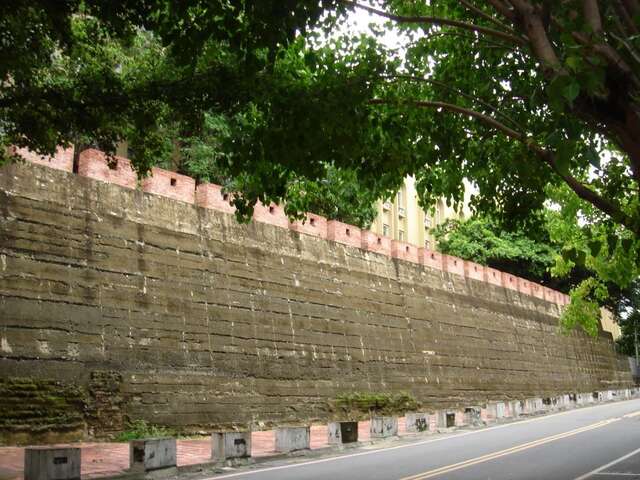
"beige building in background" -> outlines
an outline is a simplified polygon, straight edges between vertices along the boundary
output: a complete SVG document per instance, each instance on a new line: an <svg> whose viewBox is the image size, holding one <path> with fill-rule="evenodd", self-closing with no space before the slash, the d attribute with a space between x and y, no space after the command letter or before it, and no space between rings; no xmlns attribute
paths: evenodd
<svg viewBox="0 0 640 480"><path fill-rule="evenodd" d="M376 202L377 216L370 229L377 234L387 236L393 239L428 248L435 249L435 239L430 230L450 219L464 219L470 217L470 211L468 207L468 187L465 196L464 207L459 211L447 206L442 199L438 200L433 212L424 210L419 206L414 177L409 176L405 178L403 185L397 193L389 200Z"/></svg>
<svg viewBox="0 0 640 480"><path fill-rule="evenodd" d="M601 316L601 324L602 328L605 332L609 332L612 336L614 341L621 337L622 335L621 329L619 324L615 320L612 312L605 308L600 308Z"/></svg>

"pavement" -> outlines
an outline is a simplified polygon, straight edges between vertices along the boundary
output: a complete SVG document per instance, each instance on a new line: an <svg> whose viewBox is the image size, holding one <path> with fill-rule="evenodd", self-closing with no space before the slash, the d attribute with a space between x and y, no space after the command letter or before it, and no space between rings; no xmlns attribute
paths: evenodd
<svg viewBox="0 0 640 480"><path fill-rule="evenodd" d="M527 480L623 480L640 479L640 398L572 410L476 430L461 430L454 433L427 437L408 436L382 446L374 445L351 450L346 453L311 459L291 459L262 463L248 467L230 468L217 475L189 476L194 480L219 480L226 479L249 480L423 480L431 478L453 480Z"/></svg>
<svg viewBox="0 0 640 480"><path fill-rule="evenodd" d="M84 479L88 479L123 474L129 467L129 443L122 443L93 442L89 443L58 444L57 446L71 446L81 448L81 474ZM182 439L177 441L177 466L185 466L206 463L211 461L211 444L209 436L196 439ZM24 447L0 447L0 480L22 480L24 465ZM264 458L275 454L275 430L252 432L252 456L258 458ZM312 451L327 447L328 434L326 425L312 425L310 443ZM369 440L369 421L358 422L359 439L364 441ZM400 435L405 433L405 423L404 418L400 418L398 423Z"/></svg>

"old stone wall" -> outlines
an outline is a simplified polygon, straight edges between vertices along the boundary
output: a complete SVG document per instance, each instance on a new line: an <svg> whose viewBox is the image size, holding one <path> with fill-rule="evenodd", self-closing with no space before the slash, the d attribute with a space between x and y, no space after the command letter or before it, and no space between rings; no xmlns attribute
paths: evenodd
<svg viewBox="0 0 640 480"><path fill-rule="evenodd" d="M627 360L614 354L610 335L593 339L577 331L565 336L558 332L559 304L487 281L481 281L265 223L238 224L230 214L32 164L13 164L0 171L0 441L7 443L28 437L44 427L47 434L106 435L122 429L126 419L141 419L190 431L203 431L214 427L251 424L256 426L324 420L337 415L332 406L338 394L353 392L389 393L408 392L426 407L475 405L482 401L614 388L631 384ZM39 398L43 408L16 409L25 398Z"/></svg>

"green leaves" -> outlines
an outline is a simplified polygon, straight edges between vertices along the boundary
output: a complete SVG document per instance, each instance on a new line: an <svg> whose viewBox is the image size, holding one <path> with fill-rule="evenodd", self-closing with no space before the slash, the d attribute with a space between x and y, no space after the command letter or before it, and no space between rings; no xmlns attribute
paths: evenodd
<svg viewBox="0 0 640 480"><path fill-rule="evenodd" d="M572 140L563 140L558 143L556 151L555 159L555 163L558 170L561 174L566 175L570 172L571 162L574 156L577 146L577 142Z"/></svg>
<svg viewBox="0 0 640 480"><path fill-rule="evenodd" d="M566 306L561 316L561 327L567 332L579 325L592 336L597 336L599 328L600 316L600 308L599 303L607 297L607 289L601 282L593 278L589 278L581 282L570 294L571 300L570 304Z"/></svg>
<svg viewBox="0 0 640 480"><path fill-rule="evenodd" d="M523 231L510 232L499 226L497 222L485 217L473 217L463 222L451 221L439 226L433 230L440 251L482 264L491 266L536 282L548 283L550 279L547 271L553 263L556 247L544 239L533 240Z"/></svg>
<svg viewBox="0 0 640 480"><path fill-rule="evenodd" d="M577 98L580 92L580 87L579 83L575 81L572 81L562 88L562 93L563 97L567 100L567 103L571 106L573 105L573 101Z"/></svg>

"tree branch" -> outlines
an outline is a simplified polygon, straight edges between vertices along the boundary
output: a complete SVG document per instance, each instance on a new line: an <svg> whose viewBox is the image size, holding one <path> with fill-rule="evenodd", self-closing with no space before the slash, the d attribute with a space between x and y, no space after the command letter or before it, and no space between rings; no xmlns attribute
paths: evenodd
<svg viewBox="0 0 640 480"><path fill-rule="evenodd" d="M561 63L547 35L545 25L542 19L531 4L524 0L510 0L510 3L514 6L520 17L525 31L534 54L542 64L543 71L548 76L561 72L563 68Z"/></svg>
<svg viewBox="0 0 640 480"><path fill-rule="evenodd" d="M511 138L522 143L557 174L572 190L580 198L590 203L613 219L626 227L636 235L640 235L640 227L636 225L632 217L623 212L620 206L614 202L605 198L567 173L563 172L558 166L554 154L534 142L530 137L507 126L490 116L470 109L446 102L436 101L418 101L412 100L403 103L422 108L437 108L471 117L480 121ZM380 104L389 104L393 102L383 99L373 99L368 102L373 105Z"/></svg>
<svg viewBox="0 0 640 480"><path fill-rule="evenodd" d="M511 8L509 4L501 0L488 0L488 2L494 7L496 11L509 20L514 21L515 19L515 15Z"/></svg>
<svg viewBox="0 0 640 480"><path fill-rule="evenodd" d="M481 99L443 82L417 76L400 74L398 75L390 75L389 78L398 78L427 83L441 87L452 92L454 92L465 98L466 98L483 106L490 110L495 114L503 118L517 128L522 129L522 126L516 121L507 115L503 113L496 107Z"/></svg>
<svg viewBox="0 0 640 480"><path fill-rule="evenodd" d="M355 7L399 23L411 23L432 25L441 26L450 26L476 32L482 34L500 38L519 45L525 45L526 41L522 38L502 31L465 22L456 20L432 16L406 16L398 15L383 11L370 6L361 4L353 0L340 0L345 4Z"/></svg>
<svg viewBox="0 0 640 480"><path fill-rule="evenodd" d="M602 31L602 22L597 0L583 0L583 10L585 19L594 34L600 34Z"/></svg>
<svg viewBox="0 0 640 480"><path fill-rule="evenodd" d="M518 35L516 31L511 27L505 24L491 15L485 12L481 9L472 4L466 0L460 0L460 3L473 12L477 15L483 18L499 27L504 30L507 31L513 35Z"/></svg>
<svg viewBox="0 0 640 480"><path fill-rule="evenodd" d="M622 19L627 30L633 35L639 33L638 27L635 24L632 17L627 10L623 4L621 0L614 0L615 8L619 15Z"/></svg>

